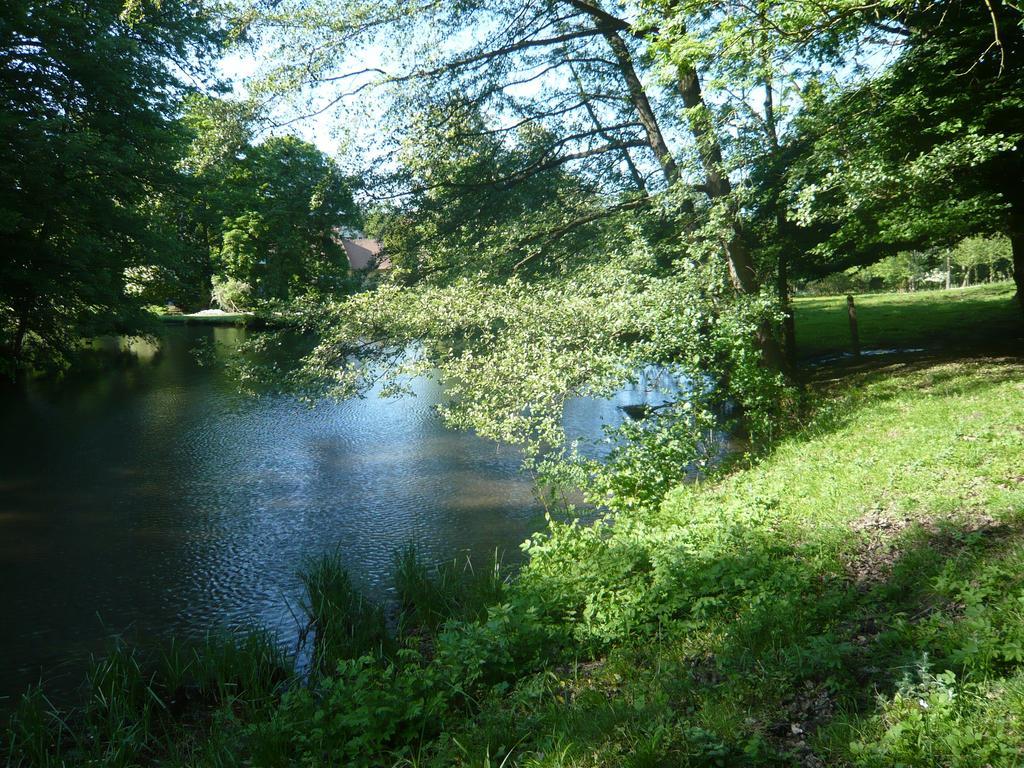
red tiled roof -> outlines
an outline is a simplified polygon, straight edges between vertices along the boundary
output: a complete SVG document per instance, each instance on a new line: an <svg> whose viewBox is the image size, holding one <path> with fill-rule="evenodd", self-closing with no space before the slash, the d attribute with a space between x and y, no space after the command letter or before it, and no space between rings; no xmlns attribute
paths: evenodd
<svg viewBox="0 0 1024 768"><path fill-rule="evenodd" d="M391 269L390 259L383 255L383 244L379 241L365 238L355 239L343 238L342 243L348 259L350 267L353 271L362 271L378 269Z"/></svg>

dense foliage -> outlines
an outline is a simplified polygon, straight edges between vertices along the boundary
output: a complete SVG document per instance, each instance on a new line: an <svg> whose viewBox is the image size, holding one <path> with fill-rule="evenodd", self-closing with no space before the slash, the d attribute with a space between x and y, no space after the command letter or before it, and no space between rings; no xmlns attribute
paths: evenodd
<svg viewBox="0 0 1024 768"><path fill-rule="evenodd" d="M1020 238L1020 189L1013 179L1019 177L1024 126L1021 105L1024 39L1019 11L1009 4L946 3L936 5L896 4L883 19L871 22L879 38L877 45L890 44L898 54L874 76L855 83L815 81L808 90L789 157L789 188L796 218L817 235L804 270L811 275L843 266L870 263L897 251L949 245L966 236L999 232L1010 238L1019 279L1024 248Z"/></svg>
<svg viewBox="0 0 1024 768"><path fill-rule="evenodd" d="M112 330L132 324L131 311L139 306L124 294L125 270L159 265L169 239L148 210L172 185L181 136L171 122L186 86L183 76L209 55L217 40L207 4L170 1L126 9L121 1L37 3L17 0L4 3L0 16L0 117L4 138L0 159L0 339L5 374L27 364L26 355L43 363L68 356L81 334Z"/></svg>
<svg viewBox="0 0 1024 768"><path fill-rule="evenodd" d="M857 266L886 287L911 288L940 268L936 255L952 248L945 279L977 277L982 260L975 245L1000 232L1009 249L999 268L1017 275L1013 181L1018 146L1020 13L1013 6L957 3L920 7L912 3L608 3L568 0L539 4L516 2L331 4L296 0L253 12L249 31L273 49L263 88L278 95L311 86L331 104L344 103L346 91L379 94L385 105L383 142L395 152L373 184L386 200L369 218L399 268L387 289L353 300L301 307L295 323L322 341L288 385L316 394L352 395L383 376L398 387L406 374L436 371L449 387L451 423L540 449L560 445L560 407L570 396L609 393L649 364L663 366L680 378L714 380L714 394L689 397L693 412L682 421L707 425L726 401L737 406L757 444L779 431L792 409L785 385L798 354L790 304L792 285ZM381 67L355 67L350 53L376 47L390 54ZM703 433L695 429L686 442L695 456ZM666 434L645 441L650 445L679 445ZM997 257L988 255L986 279L995 276ZM652 466L672 463L645 453Z"/></svg>
<svg viewBox="0 0 1024 768"><path fill-rule="evenodd" d="M195 265L192 270L185 268L178 302L188 305L201 304L211 298L224 309L250 309L260 301L295 298L308 293L343 294L348 291L348 264L341 245L340 231L361 224L350 183L333 160L311 144L292 135L270 136L258 142L254 137L259 119L249 104L206 97L190 98L183 121L191 139L180 165L184 194L178 197L172 210L184 247L185 265Z"/></svg>
<svg viewBox="0 0 1024 768"><path fill-rule="evenodd" d="M144 306L172 302L190 309L209 306L215 276L225 306L247 307L254 301L316 291L337 294L348 288L348 266L334 229L360 223L350 185L333 161L309 144L286 134L255 142L256 116L249 105L197 95L201 86L213 87L211 71L225 34L224 8L206 3L69 3L12 2L0 10L0 93L5 142L0 154L0 339L3 377L65 366L88 336L144 331L152 324Z"/></svg>

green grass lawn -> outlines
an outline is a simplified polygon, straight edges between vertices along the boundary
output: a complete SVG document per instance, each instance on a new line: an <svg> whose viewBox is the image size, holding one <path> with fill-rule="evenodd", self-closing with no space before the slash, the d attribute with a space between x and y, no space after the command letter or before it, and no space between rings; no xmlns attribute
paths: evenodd
<svg viewBox="0 0 1024 768"><path fill-rule="evenodd" d="M611 530L556 528L551 542L537 551L519 587L562 604L580 645L606 645L606 655L550 682L536 705L527 706L524 685L513 724L507 700L495 705L489 730L466 735L479 759L488 744L514 745L520 739L548 757L518 762L536 766L693 765L1017 766L1024 755L1024 363L1007 359L903 363L848 378L824 393L815 421L759 464L715 481L679 487L656 513L618 519Z"/></svg>
<svg viewBox="0 0 1024 768"><path fill-rule="evenodd" d="M1015 302L1013 283L1006 282L960 289L896 294L869 294L855 296L862 349L922 347L930 350L951 348L970 352L974 348L1003 346L1024 336L1024 321ZM850 335L845 296L797 298L794 302L798 353L801 358L850 350Z"/></svg>

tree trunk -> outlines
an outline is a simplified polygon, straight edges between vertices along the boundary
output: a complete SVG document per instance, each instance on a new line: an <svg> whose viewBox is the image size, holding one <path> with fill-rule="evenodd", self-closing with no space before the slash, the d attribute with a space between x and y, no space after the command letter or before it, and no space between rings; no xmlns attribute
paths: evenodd
<svg viewBox="0 0 1024 768"><path fill-rule="evenodd" d="M684 66L679 69L678 86L688 113L689 126L697 146L708 196L713 200L724 200L728 206L729 232L723 245L733 287L739 294L754 295L759 293L760 283L751 254L742 236L738 214L732 202L727 199L732 191L730 182L724 170L721 146L701 90L698 74L692 67ZM767 320L758 330L757 340L764 366L789 374L787 359Z"/></svg>
<svg viewBox="0 0 1024 768"><path fill-rule="evenodd" d="M792 371L796 366L797 351L795 329L795 318L791 298L788 277L788 255L783 247L779 254L779 259L777 277L777 292L783 314L783 347L788 368Z"/></svg>
<svg viewBox="0 0 1024 768"><path fill-rule="evenodd" d="M574 65L570 62L569 69L589 117L601 136L610 144L614 142L614 137L607 133L585 92L582 81ZM635 186L639 192L647 194L647 188L643 177L632 158L629 149L624 147L622 151L623 159L629 171Z"/></svg>
<svg viewBox="0 0 1024 768"><path fill-rule="evenodd" d="M689 128L696 142L708 196L713 200L725 200L732 193L731 184L723 169L723 157L720 144L712 122L711 115L704 101L697 71L691 67L685 66L679 69L678 86L688 113ZM760 285L750 252L742 238L738 216L731 202L725 201L729 207L729 223L730 231L723 244L733 286L740 293L754 295L758 293Z"/></svg>
<svg viewBox="0 0 1024 768"><path fill-rule="evenodd" d="M20 365L24 350L24 344L28 330L28 315L27 311L23 311L19 316L12 347L12 356L17 369Z"/></svg>
<svg viewBox="0 0 1024 768"><path fill-rule="evenodd" d="M772 202L775 212L777 236L780 242L777 272L777 293L783 315L783 347L788 368L792 371L796 368L797 352L795 330L795 318L792 305L788 275L789 255L784 237L789 224L779 191L781 181L777 178ZM773 166L777 169L779 161L780 145L774 107L774 90L770 70L770 62L766 59L761 63L764 68L763 77L764 99L763 103L765 128L773 156Z"/></svg>
<svg viewBox="0 0 1024 768"><path fill-rule="evenodd" d="M1009 236L1011 243L1013 267L1013 276L1016 287L1016 296L1020 310L1024 315L1024 213L1015 213L1010 216Z"/></svg>
<svg viewBox="0 0 1024 768"><path fill-rule="evenodd" d="M761 290L751 254L742 237L738 214L727 199L731 193L731 185L724 171L721 147L702 94L697 73L692 67L682 67L679 72L679 89L689 113L690 130L697 144L708 196L713 200L725 200L730 207L730 233L723 244L733 288L740 294L755 295ZM591 16L612 51L649 144L660 164L667 183L670 187L680 179L679 169L669 149L645 90L633 64L632 55L620 34L630 29L629 24L585 0L566 0L570 6ZM784 353L766 321L758 331L757 342L761 350L763 363L768 367L789 373Z"/></svg>
<svg viewBox="0 0 1024 768"><path fill-rule="evenodd" d="M647 137L647 142L656 156L669 187L679 179L678 168L665 140L655 113L633 63L632 55L620 33L630 33L631 27L629 22L605 10L592 0L564 0L565 4L577 11L589 16L608 44L614 56L630 97Z"/></svg>
<svg viewBox="0 0 1024 768"><path fill-rule="evenodd" d="M617 61L633 105L646 134L648 142L660 165L667 183L669 187L679 180L679 170L666 141L642 83L636 72L629 49L616 28L606 21L598 19L597 24Z"/></svg>

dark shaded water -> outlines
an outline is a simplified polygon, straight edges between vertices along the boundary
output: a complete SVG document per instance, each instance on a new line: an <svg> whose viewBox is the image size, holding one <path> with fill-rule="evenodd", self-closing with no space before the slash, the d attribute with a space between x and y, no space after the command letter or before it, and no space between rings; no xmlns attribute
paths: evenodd
<svg viewBox="0 0 1024 768"><path fill-rule="evenodd" d="M393 550L412 541L431 557L446 558L466 550L486 559L497 549L514 561L520 543L544 522L529 478L520 474L518 454L477 437L445 429L432 411L440 390L430 381L415 382L417 397L386 401L376 397L309 408L288 398L240 399L222 371L196 364L193 349L213 339L228 346L239 341L239 328L169 328L159 350L140 344L138 364L94 376L0 393L0 617L0 708L41 676L60 687L79 680L87 654L102 651L112 633L144 641L176 636L198 638L210 630L255 622L280 632L285 643L295 636L294 610L299 593L296 571L307 558L338 548L358 583L380 596L386 591ZM598 435L601 423L621 421L619 405L643 402L649 395L640 387L610 401L578 401L567 411L567 430L576 435Z"/></svg>

